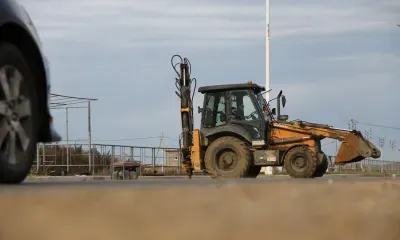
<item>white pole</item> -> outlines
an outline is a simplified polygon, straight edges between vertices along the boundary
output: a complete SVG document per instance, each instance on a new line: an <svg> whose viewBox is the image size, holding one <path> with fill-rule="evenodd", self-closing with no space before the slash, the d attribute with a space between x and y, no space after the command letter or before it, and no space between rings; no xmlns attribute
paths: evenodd
<svg viewBox="0 0 400 240"><path fill-rule="evenodd" d="M266 0L266 43L265 47L266 51L266 69L265 67L266 73L266 82L265 89L268 90L270 89L270 1ZM262 167L264 168L260 171L263 172L267 175L271 175L273 174L272 167ZM266 101L270 101L270 92L266 92Z"/></svg>
<svg viewBox="0 0 400 240"><path fill-rule="evenodd" d="M266 83L265 87L267 91L268 90L270 89L270 1L268 0L266 0L266 47L265 45L266 51ZM266 100L269 101L270 99L270 92L267 92L266 95Z"/></svg>

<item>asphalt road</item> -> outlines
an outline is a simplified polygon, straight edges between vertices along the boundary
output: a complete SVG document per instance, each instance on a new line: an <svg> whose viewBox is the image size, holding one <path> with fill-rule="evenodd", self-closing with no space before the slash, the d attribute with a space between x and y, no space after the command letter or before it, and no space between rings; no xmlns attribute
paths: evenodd
<svg viewBox="0 0 400 240"><path fill-rule="evenodd" d="M204 240L227 240L256 239L261 238L286 240L321 240L355 239L370 240L382 239L395 240L400 239L400 183L398 177L366 177L350 175L327 175L321 178L311 179L291 179L285 176L260 176L256 179L226 180L214 180L209 177L196 177L190 180L184 177L173 178L161 177L146 177L138 180L130 181L94 180L71 177L28 180L20 185L12 186L1 186L0 191L0 210L3 216L0 220L0 235L2 240L28 239L33 240L49 240L94 239L98 240L121 239Z"/></svg>
<svg viewBox="0 0 400 240"><path fill-rule="evenodd" d="M95 180L91 177L67 177L28 179L20 185L4 185L0 187L3 191L10 190L47 189L52 188L63 188L67 189L76 188L88 188L92 189L103 188L110 188L114 189L123 188L130 188L175 187L210 186L219 186L227 184L243 184L247 185L260 184L284 184L286 183L313 184L317 183L322 184L326 184L334 182L345 182L350 183L387 181L400 182L400 177L370 177L355 175L326 175L321 178L307 179L292 179L287 176L265 176L261 175L254 179L222 180L216 180L206 176L195 176L191 179L184 177L142 177L137 180L131 180L121 181L106 179Z"/></svg>

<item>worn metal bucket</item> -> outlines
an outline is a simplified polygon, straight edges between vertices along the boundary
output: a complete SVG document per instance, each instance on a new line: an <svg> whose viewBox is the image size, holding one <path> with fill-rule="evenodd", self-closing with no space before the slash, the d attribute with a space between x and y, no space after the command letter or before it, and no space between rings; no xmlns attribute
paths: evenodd
<svg viewBox="0 0 400 240"><path fill-rule="evenodd" d="M350 135L349 133L346 137L342 142L341 146L336 157L335 164L342 164L362 161L364 159L369 157L376 158L380 158L381 154L380 150L371 142L364 138L359 131L353 130Z"/></svg>

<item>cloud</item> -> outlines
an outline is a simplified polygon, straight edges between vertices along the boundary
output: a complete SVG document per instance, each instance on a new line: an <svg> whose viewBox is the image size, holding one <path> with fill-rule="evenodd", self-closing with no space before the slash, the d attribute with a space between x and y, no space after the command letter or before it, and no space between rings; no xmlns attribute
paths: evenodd
<svg viewBox="0 0 400 240"><path fill-rule="evenodd" d="M259 0L247 5L245 1L237 1L232 4L199 1L159 0L154 1L134 0L116 0L112 1L104 0L87 0L81 1L71 0L43 1L22 1L30 11L36 24L41 31L42 37L54 41L69 41L75 44L88 44L92 46L112 48L140 48L148 46L168 46L185 45L193 48L205 46L219 48L247 44L262 44L265 37L265 12L264 1ZM371 5L367 4L353 5L342 1L320 4L303 2L300 6L289 1L278 2L271 5L271 33L276 40L283 37L314 36L338 34L376 29L387 29L392 27L389 21L392 15L375 14L381 5ZM395 4L390 1L386 4Z"/></svg>
<svg viewBox="0 0 400 240"><path fill-rule="evenodd" d="M52 91L59 94L100 98L92 106L93 139L122 139L164 135L175 138L180 133L179 102L175 94L174 80L175 76L169 61L171 56L176 53L189 57L193 65L193 76L197 78L199 86L252 81L264 85L265 79L265 1L223 0L218 1L172 0L145 1L141 0L39 0L33 1L19 0L25 5L37 27L51 64ZM271 1L271 72L273 95L282 88L289 102L284 111L291 119L300 118L311 121L327 123L346 128L350 118L396 126L399 116L396 110L400 52L396 38L400 38L400 31L398 27L400 6L397 0L350 0L327 1L307 0L300 3L293 0ZM70 111L70 138L87 138L87 118L85 110ZM64 111L54 111L56 126L61 133L65 132ZM120 144L159 145L159 139L121 141ZM200 117L197 113L197 107L202 101L202 94L195 93L195 126L199 127ZM374 135L383 135L395 139L396 133L374 128Z"/></svg>

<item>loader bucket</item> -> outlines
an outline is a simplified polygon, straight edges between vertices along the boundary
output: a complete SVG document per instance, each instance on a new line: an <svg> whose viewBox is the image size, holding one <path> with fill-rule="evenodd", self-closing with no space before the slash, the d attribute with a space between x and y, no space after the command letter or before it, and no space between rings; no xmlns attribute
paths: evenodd
<svg viewBox="0 0 400 240"><path fill-rule="evenodd" d="M357 131L352 131L354 132L349 133L342 142L341 146L336 157L335 164L342 164L362 161L364 159L368 157L377 158L381 157L381 153L374 144L369 141L363 137L361 133Z"/></svg>

